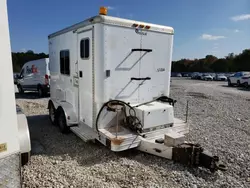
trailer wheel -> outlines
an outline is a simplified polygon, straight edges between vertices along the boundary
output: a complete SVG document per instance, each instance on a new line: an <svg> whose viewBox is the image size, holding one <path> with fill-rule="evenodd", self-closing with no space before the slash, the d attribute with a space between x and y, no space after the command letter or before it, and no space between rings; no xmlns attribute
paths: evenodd
<svg viewBox="0 0 250 188"><path fill-rule="evenodd" d="M49 110L49 118L52 124L55 125L56 121L55 123L56 110L53 104L52 103L51 101L49 104L49 108L48 106Z"/></svg>
<svg viewBox="0 0 250 188"><path fill-rule="evenodd" d="M248 82L245 82L244 84L245 88L248 88Z"/></svg>
<svg viewBox="0 0 250 188"><path fill-rule="evenodd" d="M69 133L70 130L68 126L67 126L65 114L62 108L60 106L57 111L56 119L57 123L57 125L58 125L61 132L64 133Z"/></svg>
<svg viewBox="0 0 250 188"><path fill-rule="evenodd" d="M30 152L26 152L28 153L22 153L21 156L21 164L22 166L28 163L30 159Z"/></svg>

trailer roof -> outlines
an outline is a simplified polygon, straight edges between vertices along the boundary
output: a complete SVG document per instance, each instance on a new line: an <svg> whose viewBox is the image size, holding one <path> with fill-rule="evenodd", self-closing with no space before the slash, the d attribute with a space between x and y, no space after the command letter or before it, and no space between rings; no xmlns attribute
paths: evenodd
<svg viewBox="0 0 250 188"><path fill-rule="evenodd" d="M133 24L139 24L150 26L150 30L166 33L170 34L174 34L174 30L172 27L154 24L138 21L120 18L110 16L98 15L99 16L92 17L88 19L76 24L49 35L48 38L51 38L61 34L65 33L69 31L76 30L85 26L96 23L103 23L107 24L123 26L128 27L132 27Z"/></svg>

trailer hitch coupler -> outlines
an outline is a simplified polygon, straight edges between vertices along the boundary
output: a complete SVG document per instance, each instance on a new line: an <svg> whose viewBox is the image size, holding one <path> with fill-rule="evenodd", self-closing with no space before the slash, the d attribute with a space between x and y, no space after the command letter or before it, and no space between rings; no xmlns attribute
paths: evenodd
<svg viewBox="0 0 250 188"><path fill-rule="evenodd" d="M203 167L208 169L212 172L214 172L218 170L225 171L227 170L227 167L224 165L219 163L219 158L220 157L211 155L208 151L204 151L204 149L198 144L185 143L173 148L173 155L172 159L176 162L186 165L194 167Z"/></svg>

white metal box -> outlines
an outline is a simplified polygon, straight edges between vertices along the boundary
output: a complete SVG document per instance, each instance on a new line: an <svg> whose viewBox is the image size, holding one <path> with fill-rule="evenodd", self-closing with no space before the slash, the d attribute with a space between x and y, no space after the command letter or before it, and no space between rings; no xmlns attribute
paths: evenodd
<svg viewBox="0 0 250 188"><path fill-rule="evenodd" d="M180 144L184 143L185 139L185 135L172 131L171 131L167 133L166 133L164 137L164 144L167 146L176 146Z"/></svg>
<svg viewBox="0 0 250 188"><path fill-rule="evenodd" d="M172 125L174 122L174 117L173 106L165 103L155 102L153 102L148 104L140 106L135 108L137 117L139 118L143 126L143 129L146 129L154 127L155 128L159 126L168 125Z"/></svg>

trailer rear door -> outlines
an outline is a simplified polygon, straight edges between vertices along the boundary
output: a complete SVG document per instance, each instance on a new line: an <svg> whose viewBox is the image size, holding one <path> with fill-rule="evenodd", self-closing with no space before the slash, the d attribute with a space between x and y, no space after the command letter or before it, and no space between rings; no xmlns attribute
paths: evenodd
<svg viewBox="0 0 250 188"><path fill-rule="evenodd" d="M140 53L141 59L139 65L139 77L144 78L148 78L151 80L147 80L140 85L139 90L139 97L141 102L152 100L154 96L155 97L162 95L169 95L170 85L170 78L172 54L172 49L173 35L165 33L158 32L147 30L142 30L143 34L141 36L141 50L145 50ZM147 51L151 51L148 54Z"/></svg>
<svg viewBox="0 0 250 188"><path fill-rule="evenodd" d="M131 50L140 48L141 39L140 35L136 34L134 29L125 27L118 26L104 25L104 34L105 38L104 45L104 57L105 70L110 70L110 75L105 82L105 91L107 98L106 100L113 99L117 99L132 103L138 103L139 87L140 81L132 80L139 77L139 64L141 57L141 52Z"/></svg>
<svg viewBox="0 0 250 188"><path fill-rule="evenodd" d="M162 94L169 95L169 87L171 66L172 40L173 36L166 33L150 31L151 30L117 26L105 26L105 47L104 45L105 53L105 70L110 70L110 76L107 81L105 88L107 88L106 95L110 97L105 100L114 99L118 99L132 103L141 103L146 102Z"/></svg>

